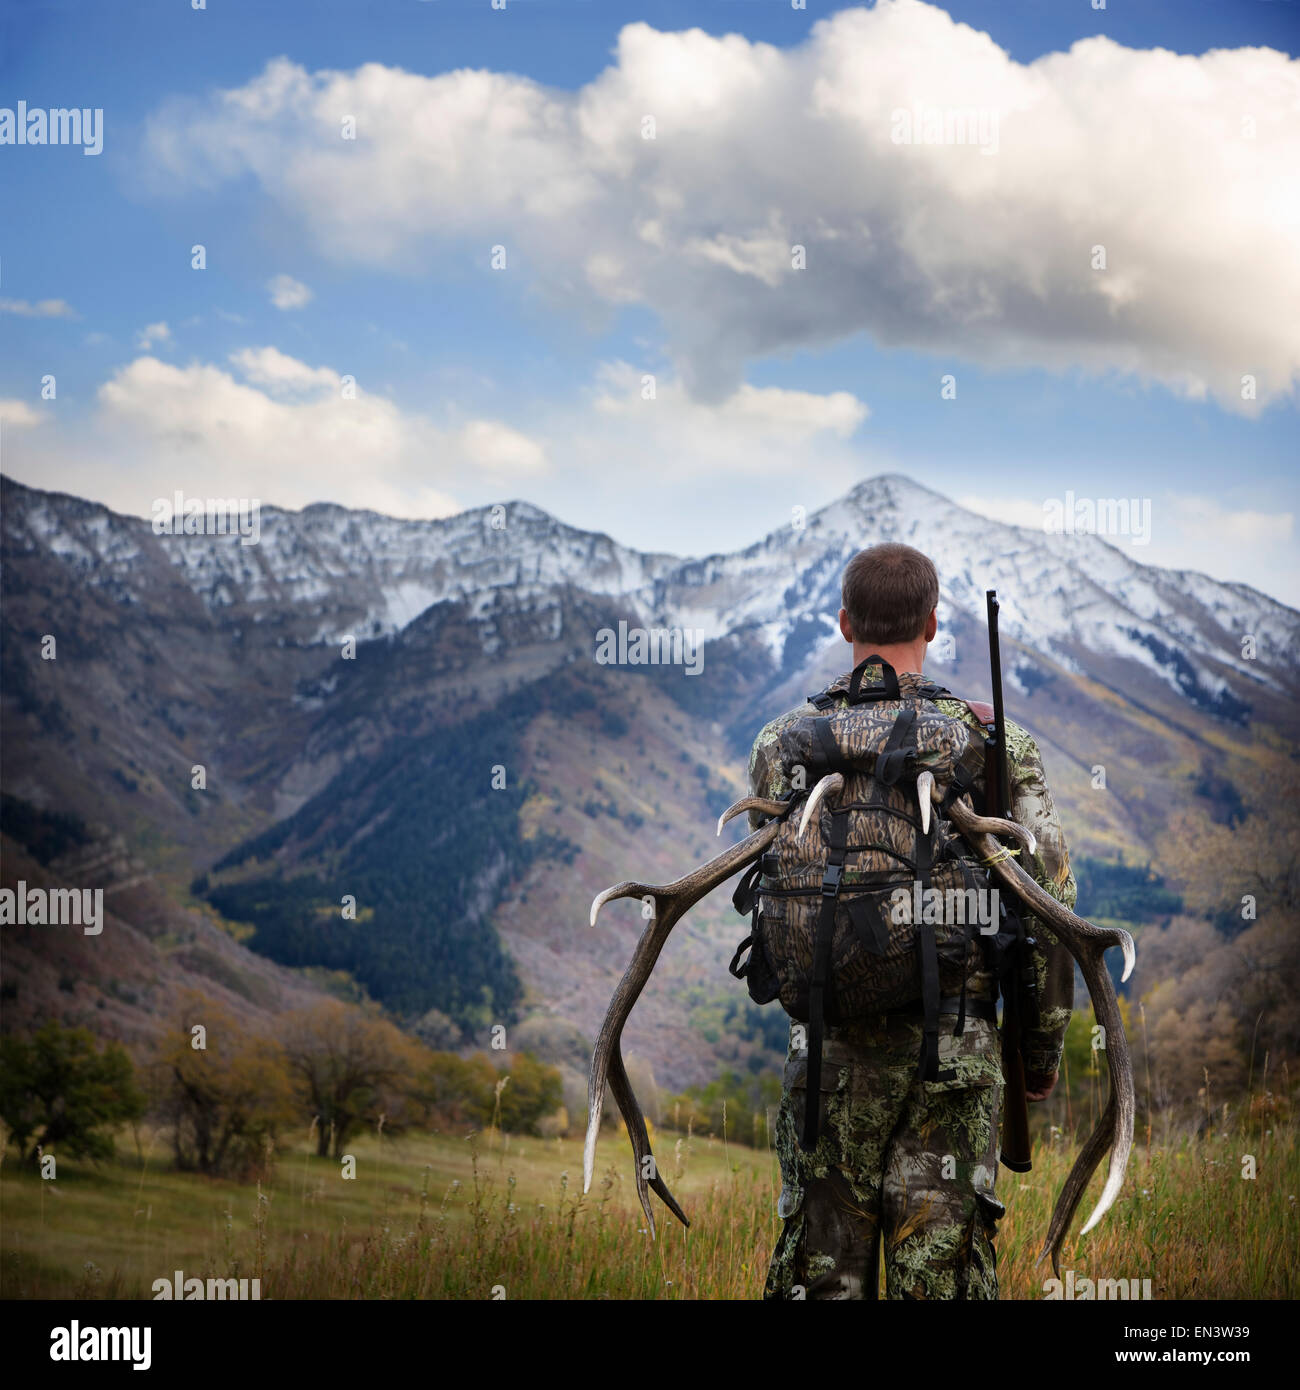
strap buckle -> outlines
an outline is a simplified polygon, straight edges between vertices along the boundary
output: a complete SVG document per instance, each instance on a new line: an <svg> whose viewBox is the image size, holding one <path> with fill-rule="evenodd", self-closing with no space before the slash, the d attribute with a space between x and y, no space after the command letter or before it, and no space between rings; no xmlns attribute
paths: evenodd
<svg viewBox="0 0 1300 1390"><path fill-rule="evenodd" d="M843 864L834 863L827 865L823 879L821 891L824 897L838 897L843 870Z"/></svg>

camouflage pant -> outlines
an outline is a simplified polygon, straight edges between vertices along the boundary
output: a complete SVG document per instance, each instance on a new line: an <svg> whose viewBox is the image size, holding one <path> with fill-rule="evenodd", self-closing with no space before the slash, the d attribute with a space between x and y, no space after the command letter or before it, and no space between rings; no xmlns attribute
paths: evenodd
<svg viewBox="0 0 1300 1390"><path fill-rule="evenodd" d="M828 1031L821 1080L822 1127L816 1149L807 1155L798 1148L806 1101L807 1051L790 1052L776 1130L783 1186L778 1212L785 1219L768 1274L765 1299L868 1299L877 1297L879 1245L883 1236L886 1294L890 1299L996 1299L998 1295L993 1237L1003 1208L994 1195L997 1154L997 1121L1002 1079L998 1034L991 1022L968 1018L961 1038L951 1036L955 1018L941 1019L940 1070L954 1075L930 1084L916 1078L922 1026L912 1019L876 1019Z"/></svg>

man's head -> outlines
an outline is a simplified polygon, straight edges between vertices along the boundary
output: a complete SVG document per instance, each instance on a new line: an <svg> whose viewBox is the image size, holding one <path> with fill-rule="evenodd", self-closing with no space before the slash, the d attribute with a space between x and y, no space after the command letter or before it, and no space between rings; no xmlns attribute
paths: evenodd
<svg viewBox="0 0 1300 1390"><path fill-rule="evenodd" d="M937 629L938 575L930 559L912 547L897 543L883 543L857 552L843 573L840 627L845 640L853 643L855 663L875 652L887 658L896 669L920 671L926 645L932 640Z"/></svg>

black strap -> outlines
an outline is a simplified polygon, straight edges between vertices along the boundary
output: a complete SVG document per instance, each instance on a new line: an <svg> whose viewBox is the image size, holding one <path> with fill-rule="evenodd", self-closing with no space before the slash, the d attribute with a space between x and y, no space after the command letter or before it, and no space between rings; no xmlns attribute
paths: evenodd
<svg viewBox="0 0 1300 1390"><path fill-rule="evenodd" d="M748 914L754 907L757 894L757 883L762 871L762 859L760 858L744 874L734 890L732 900L734 909L741 915Z"/></svg>
<svg viewBox="0 0 1300 1390"><path fill-rule="evenodd" d="M963 935L962 959L963 963L963 976L959 999L959 1005L956 1022L954 1029L954 1036L959 1036L963 1033L967 1014L967 974L966 963L969 957L973 923L968 917Z"/></svg>
<svg viewBox="0 0 1300 1390"><path fill-rule="evenodd" d="M896 674L890 666L877 656L869 658L851 674L849 692L832 692L830 688L808 696L808 702L821 711L829 710L835 706L841 694L845 694L850 703L876 702L880 700L904 698ZM879 664L893 676L893 687L889 683L889 676L885 677L886 684L880 687L868 687L866 691L861 690L861 667L870 664ZM927 680L914 687L910 693L914 696L933 702L943 698L955 698L947 688ZM859 682L857 693L853 693L853 680L856 675Z"/></svg>
<svg viewBox="0 0 1300 1390"><path fill-rule="evenodd" d="M847 695L850 704L879 700L897 700L902 698L897 675L893 667L877 654L873 654L855 667L851 675ZM861 687L867 667L877 665L882 668L883 685L878 687L872 686L863 691Z"/></svg>
<svg viewBox="0 0 1300 1390"><path fill-rule="evenodd" d="M747 960L743 966L738 965L743 952L753 944L754 938L752 934L740 943L735 952L728 967L729 971L735 978L743 979L747 973L752 960Z"/></svg>
<svg viewBox="0 0 1300 1390"><path fill-rule="evenodd" d="M939 813L945 816L952 802L971 791L975 781L974 776L965 764L958 762L954 766L951 780L939 805Z"/></svg>
<svg viewBox="0 0 1300 1390"><path fill-rule="evenodd" d="M950 690L931 681L926 681L913 688L912 695L932 702L942 698L952 698Z"/></svg>
<svg viewBox="0 0 1300 1390"><path fill-rule="evenodd" d="M918 1067L918 1078L932 1082L938 1080L938 1044L940 992L936 935L933 923L922 922L917 924L924 1024L921 1054ZM921 888L920 899L923 903L930 883L933 847L934 821L930 833L917 835L917 877Z"/></svg>
<svg viewBox="0 0 1300 1390"><path fill-rule="evenodd" d="M821 889L822 900L814 949L813 969L809 992L809 1033L804 1125L800 1143L804 1152L811 1152L816 1146L820 1130L820 1091L825 1023L825 996L829 983L836 910L847 848L848 826L848 808L833 808L826 866Z"/></svg>
<svg viewBox="0 0 1300 1390"><path fill-rule="evenodd" d="M831 731L831 721L827 719L814 721L813 726L819 745L818 765L824 765L827 772L847 772L852 770L852 765L844 756Z"/></svg>
<svg viewBox="0 0 1300 1390"><path fill-rule="evenodd" d="M888 786L896 784L907 770L909 758L915 761L915 724L918 711L913 704L900 710L882 752L877 760L874 774L876 782ZM902 745L912 734L912 748L906 748Z"/></svg>

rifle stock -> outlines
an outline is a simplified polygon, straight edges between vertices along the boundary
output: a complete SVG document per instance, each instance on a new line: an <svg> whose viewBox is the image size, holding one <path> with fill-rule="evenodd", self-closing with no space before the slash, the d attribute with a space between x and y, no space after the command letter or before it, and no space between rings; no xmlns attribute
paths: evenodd
<svg viewBox="0 0 1300 1390"><path fill-rule="evenodd" d="M1032 1167L1032 1149L1029 1131L1025 1074L1021 1049L1020 1027L1014 1009L1004 1008L1002 1035L1002 1057L1005 1083L1000 1152L1000 1162L1013 1172L1029 1172Z"/></svg>

